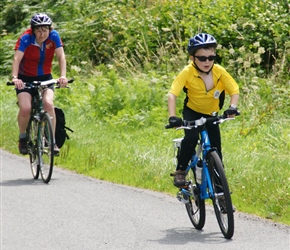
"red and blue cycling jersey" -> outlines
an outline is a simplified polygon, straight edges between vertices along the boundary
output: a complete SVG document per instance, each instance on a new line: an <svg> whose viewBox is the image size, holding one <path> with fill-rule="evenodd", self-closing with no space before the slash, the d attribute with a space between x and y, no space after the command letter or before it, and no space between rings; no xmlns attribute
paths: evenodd
<svg viewBox="0 0 290 250"><path fill-rule="evenodd" d="M26 30L18 40L15 46L15 50L23 51L24 55L19 66L19 74L21 75L34 77L35 76L40 76L44 75L51 74L53 57L56 49L63 46L63 44L57 31L53 30L50 31L49 36L43 43L41 47L37 44L35 35L33 33L31 28Z"/></svg>

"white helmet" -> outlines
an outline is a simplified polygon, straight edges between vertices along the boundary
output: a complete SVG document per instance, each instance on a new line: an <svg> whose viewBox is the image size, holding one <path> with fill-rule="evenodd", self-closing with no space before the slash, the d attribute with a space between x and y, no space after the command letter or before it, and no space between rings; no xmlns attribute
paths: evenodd
<svg viewBox="0 0 290 250"><path fill-rule="evenodd" d="M196 35L192 38L190 38L187 49L189 54L192 55L193 55L196 50L200 48L209 47L215 47L217 46L217 42L215 38L211 35L206 33L201 33Z"/></svg>
<svg viewBox="0 0 290 250"><path fill-rule="evenodd" d="M52 25L52 21L50 17L47 15L43 13L39 13L39 14L34 15L31 20L30 25L31 23L31 27L44 26L50 26Z"/></svg>

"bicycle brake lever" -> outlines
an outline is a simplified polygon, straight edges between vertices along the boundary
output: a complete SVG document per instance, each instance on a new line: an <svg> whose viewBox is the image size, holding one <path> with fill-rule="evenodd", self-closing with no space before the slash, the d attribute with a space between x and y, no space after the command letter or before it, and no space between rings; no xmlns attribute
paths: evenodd
<svg viewBox="0 0 290 250"><path fill-rule="evenodd" d="M55 88L58 89L60 89L61 88L59 84L57 84ZM62 87L65 88L70 88L70 86L64 86L66 87Z"/></svg>
<svg viewBox="0 0 290 250"><path fill-rule="evenodd" d="M187 129L187 130L191 130L193 128L189 126L180 126L182 127L177 127L176 130Z"/></svg>
<svg viewBox="0 0 290 250"><path fill-rule="evenodd" d="M220 124L224 122L225 121L229 120L233 120L236 118L224 118L222 119L221 119L217 121L213 122L213 124Z"/></svg>

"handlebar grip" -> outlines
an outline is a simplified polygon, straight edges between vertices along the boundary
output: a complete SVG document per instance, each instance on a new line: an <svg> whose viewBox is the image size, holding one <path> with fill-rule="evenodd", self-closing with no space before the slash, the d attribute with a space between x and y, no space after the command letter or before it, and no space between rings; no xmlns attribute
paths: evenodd
<svg viewBox="0 0 290 250"><path fill-rule="evenodd" d="M60 89L60 84L61 83L57 82L56 87L58 89ZM69 81L68 79L68 83L73 83L74 79L70 79ZM68 86L64 87L67 88L71 88Z"/></svg>
<svg viewBox="0 0 290 250"><path fill-rule="evenodd" d="M170 124L166 124L168 125L165 125L165 129L168 129L173 128Z"/></svg>

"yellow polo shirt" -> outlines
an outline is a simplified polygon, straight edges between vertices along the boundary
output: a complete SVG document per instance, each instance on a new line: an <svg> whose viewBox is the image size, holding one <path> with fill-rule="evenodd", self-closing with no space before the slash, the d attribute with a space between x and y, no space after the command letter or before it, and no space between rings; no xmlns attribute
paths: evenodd
<svg viewBox="0 0 290 250"><path fill-rule="evenodd" d="M191 63L183 69L178 75L172 83L171 88L169 92L177 96L178 96L183 89L185 90L187 97L187 107L197 112L210 115L214 112L218 112L220 110L219 105L219 97L224 89L226 93L230 95L239 94L239 86L231 76L222 66L215 64L212 69L213 78L214 84L214 88L208 91L203 80L199 75L197 69L193 65L193 63Z"/></svg>

